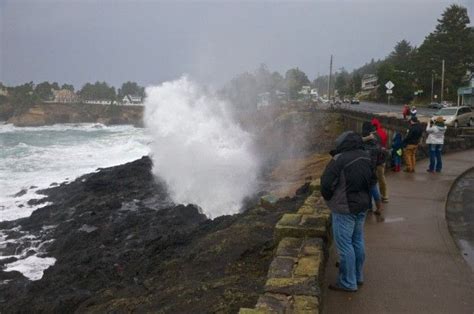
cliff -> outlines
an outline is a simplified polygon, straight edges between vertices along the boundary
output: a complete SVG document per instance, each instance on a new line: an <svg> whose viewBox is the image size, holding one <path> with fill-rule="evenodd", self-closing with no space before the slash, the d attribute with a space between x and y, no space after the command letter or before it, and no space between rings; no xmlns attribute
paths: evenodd
<svg viewBox="0 0 474 314"><path fill-rule="evenodd" d="M39 126L50 125L58 123L100 123L108 125L115 124L131 124L142 127L143 107L139 106L94 105L86 104L68 104L42 103L34 106L24 113L12 116L8 118L7 122L21 127L26 126Z"/></svg>

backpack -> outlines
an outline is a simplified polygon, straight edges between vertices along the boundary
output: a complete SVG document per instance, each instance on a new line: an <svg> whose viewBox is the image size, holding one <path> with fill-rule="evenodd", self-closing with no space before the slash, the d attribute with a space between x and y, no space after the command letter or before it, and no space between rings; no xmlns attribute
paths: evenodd
<svg viewBox="0 0 474 314"><path fill-rule="evenodd" d="M372 163L373 167L375 167L381 165L386 162L387 158L387 151L381 148L380 141L379 135L375 134L373 135L377 138L375 140L371 140L364 142L364 149L369 153Z"/></svg>

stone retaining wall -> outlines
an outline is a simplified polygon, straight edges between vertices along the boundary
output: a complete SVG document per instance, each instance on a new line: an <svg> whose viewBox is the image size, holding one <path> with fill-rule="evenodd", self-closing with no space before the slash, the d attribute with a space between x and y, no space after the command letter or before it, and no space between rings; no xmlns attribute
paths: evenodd
<svg viewBox="0 0 474 314"><path fill-rule="evenodd" d="M388 145L391 146L391 141L394 134L397 131L404 135L406 134L409 125L407 121L393 116L387 116L370 113L341 109L336 111L340 113L343 125L345 130L353 130L361 133L363 121L370 121L374 116L380 121L383 127L387 132L389 141ZM445 143L443 149L444 153L460 151L466 150L474 147L474 136L465 136L466 132L463 128L456 129L449 127L446 132L445 137ZM418 150L417 158L421 159L429 156L426 143L426 132L423 137L422 144ZM423 127L426 128L426 123L422 123Z"/></svg>
<svg viewBox="0 0 474 314"><path fill-rule="evenodd" d="M319 180L311 183L312 194L306 200L296 213L285 213L275 227L275 240L278 244L275 256L268 270L267 281L264 288L264 292L260 297L254 309L242 308L239 314L272 313L310 313L314 314L320 312L322 302L321 297L322 285L330 238L330 212L321 197L319 191Z"/></svg>

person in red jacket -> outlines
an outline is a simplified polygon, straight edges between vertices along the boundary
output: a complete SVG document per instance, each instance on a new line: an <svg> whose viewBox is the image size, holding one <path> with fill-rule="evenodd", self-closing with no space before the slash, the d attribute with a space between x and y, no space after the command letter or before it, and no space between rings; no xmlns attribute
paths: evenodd
<svg viewBox="0 0 474 314"><path fill-rule="evenodd" d="M385 176L385 161L386 157L387 153L386 148L387 150L387 142L388 136L386 132L382 127L381 123L376 117L371 120L372 125L376 128L376 132L379 138L383 156L379 157L384 160L384 162L378 165L376 171L381 194L382 198L382 202L387 203L388 201L387 186Z"/></svg>
<svg viewBox="0 0 474 314"><path fill-rule="evenodd" d="M409 108L408 104L405 104L402 111L403 118L405 121L410 114L410 106Z"/></svg>

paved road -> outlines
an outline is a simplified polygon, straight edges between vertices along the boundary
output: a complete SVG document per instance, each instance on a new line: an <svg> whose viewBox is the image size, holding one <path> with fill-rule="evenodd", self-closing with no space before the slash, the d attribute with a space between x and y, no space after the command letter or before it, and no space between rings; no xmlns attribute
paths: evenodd
<svg viewBox="0 0 474 314"><path fill-rule="evenodd" d="M351 110L367 112L376 113L382 113L391 112L399 114L401 117L402 113L402 105L390 105L382 103L368 102L362 102L358 105L346 104L342 104L340 108L346 108ZM424 116L432 116L439 109L428 109L430 108L418 107L417 110L419 115Z"/></svg>
<svg viewBox="0 0 474 314"><path fill-rule="evenodd" d="M426 172L427 160L419 162L415 173L392 173L387 175L390 201L384 212L384 222L377 221L373 216L368 217L365 228L367 250L365 268L365 282L357 293L348 293L326 290L325 313L467 313L472 314L474 310L474 273L463 258L448 229L445 217L445 203L450 188L456 178L464 171L473 166L474 149L444 156L444 168L442 174L431 174ZM326 275L326 283L336 282L337 271L335 267L336 253L332 247Z"/></svg>
<svg viewBox="0 0 474 314"><path fill-rule="evenodd" d="M389 105L385 103L362 102L358 105L354 104L343 104L343 107L348 108L352 110L368 112L373 113L378 113L393 112L401 115L402 111L402 105ZM417 111L419 115L430 116L435 113L438 109L433 109L418 107Z"/></svg>

